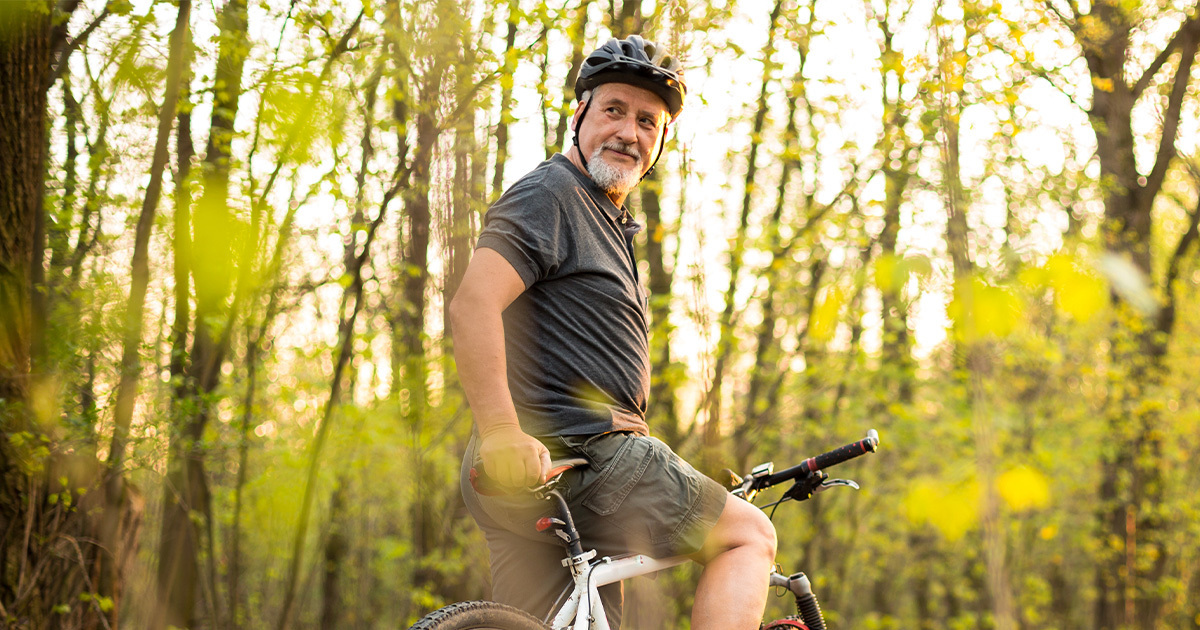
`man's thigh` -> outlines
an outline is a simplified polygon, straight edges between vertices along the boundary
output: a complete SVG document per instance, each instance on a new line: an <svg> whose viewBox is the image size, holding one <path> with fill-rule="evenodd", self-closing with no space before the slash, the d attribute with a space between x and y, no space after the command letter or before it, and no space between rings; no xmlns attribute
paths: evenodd
<svg viewBox="0 0 1200 630"><path fill-rule="evenodd" d="M467 508L483 531L489 548L492 585L492 600L519 608L539 618L546 618L566 600L574 586L569 570L561 563L566 557L565 547L550 533L537 532L535 526L537 519L550 513L549 503L512 497L488 497L477 494L467 481L476 445L473 439L464 461L461 487ZM615 630L619 628L622 611L622 589L619 583L600 588L600 593L610 625ZM593 548L585 538L584 548Z"/></svg>
<svg viewBox="0 0 1200 630"><path fill-rule="evenodd" d="M591 464L588 468L570 473L570 504L583 541L598 549L600 556L634 552L657 558L692 554L700 549L723 512L728 494L719 484L700 473L672 452L666 444L654 438L633 434L615 433L586 438L563 438L566 445L586 457Z"/></svg>

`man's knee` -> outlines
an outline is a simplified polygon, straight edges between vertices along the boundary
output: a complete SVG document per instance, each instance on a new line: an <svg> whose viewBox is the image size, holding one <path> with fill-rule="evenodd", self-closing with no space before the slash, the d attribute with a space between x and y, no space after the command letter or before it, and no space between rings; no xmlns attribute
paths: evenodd
<svg viewBox="0 0 1200 630"><path fill-rule="evenodd" d="M773 562L777 546L777 541L775 528L766 514L746 501L730 495L727 500L725 508L696 559L703 563L724 552L737 548L748 550Z"/></svg>
<svg viewBox="0 0 1200 630"><path fill-rule="evenodd" d="M773 524L764 512L750 504L739 499L737 500L750 508L747 512L747 529L751 532L753 540L750 544L754 545L762 554L767 556L773 563L777 549L777 534Z"/></svg>

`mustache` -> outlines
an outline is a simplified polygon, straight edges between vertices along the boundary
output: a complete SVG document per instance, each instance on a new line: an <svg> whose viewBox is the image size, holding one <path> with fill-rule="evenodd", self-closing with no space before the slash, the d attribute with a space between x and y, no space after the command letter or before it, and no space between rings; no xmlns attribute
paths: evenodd
<svg viewBox="0 0 1200 630"><path fill-rule="evenodd" d="M602 144L601 148L618 152L624 154L633 158L640 163L641 161L641 157L637 152L635 146L632 144L628 144L610 140Z"/></svg>

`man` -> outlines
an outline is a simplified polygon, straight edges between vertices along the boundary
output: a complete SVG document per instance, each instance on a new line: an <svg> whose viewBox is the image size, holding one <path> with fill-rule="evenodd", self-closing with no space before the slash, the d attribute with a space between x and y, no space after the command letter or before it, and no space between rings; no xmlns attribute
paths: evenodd
<svg viewBox="0 0 1200 630"><path fill-rule="evenodd" d="M514 487L534 486L547 475L550 459L584 456L591 465L566 473L567 497L585 548L595 548L602 556L636 552L662 557L686 554L704 566L692 613L693 630L756 629L763 613L775 548L775 530L763 513L696 471L650 435L644 416L649 388L647 300L638 278L631 240L639 229L622 203L659 158L670 124L680 112L686 92L677 63L651 42L632 36L609 41L586 58L575 87L579 102L573 116L574 145L564 154L556 154L512 186L489 210L474 256L450 308L458 371L474 416L475 432L464 461L464 473L481 460L485 472L502 484ZM532 526L548 506L528 498L480 496L465 481L462 488L468 509L484 531L490 549L494 599L544 619L570 581L561 544ZM621 591L618 583L600 592L611 624L619 628Z"/></svg>

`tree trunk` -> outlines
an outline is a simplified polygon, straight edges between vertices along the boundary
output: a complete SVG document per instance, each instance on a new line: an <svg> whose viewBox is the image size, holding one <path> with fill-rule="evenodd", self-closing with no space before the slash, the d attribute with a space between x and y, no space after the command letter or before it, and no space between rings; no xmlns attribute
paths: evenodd
<svg viewBox="0 0 1200 630"><path fill-rule="evenodd" d="M1141 403L1161 382L1173 321L1138 310L1128 295L1112 294L1118 317L1110 335L1111 361L1107 417L1114 448L1106 450L1100 462L1102 477L1097 518L1100 538L1124 542L1116 548L1101 552L1095 578L1097 593L1095 627L1105 630L1121 627L1149 629L1157 627L1164 601L1162 580L1171 555L1163 538L1165 526L1157 508L1163 497L1161 417L1154 406ZM1111 255L1131 261L1146 279L1152 278L1152 208L1176 153L1175 144L1181 113L1200 38L1200 15L1190 15L1142 75L1131 82L1127 65L1135 21L1139 19L1122 3L1106 1L1094 4L1087 20L1100 28L1080 28L1081 16L1069 23L1084 54L1095 90L1088 116L1095 132L1102 181L1106 182L1104 236L1105 247ZM1155 161L1148 174L1138 172L1134 151L1133 110L1157 74L1177 52L1179 60L1171 79Z"/></svg>
<svg viewBox="0 0 1200 630"><path fill-rule="evenodd" d="M662 175L657 168L640 185L641 210L645 217L647 235L644 256L649 268L649 286L651 381L646 417L651 428L673 447L679 447L682 437L677 398L675 392L681 378L673 365L670 343L674 328L670 320L673 272L666 264L664 242L669 230L663 220L660 198Z"/></svg>
<svg viewBox="0 0 1200 630"><path fill-rule="evenodd" d="M576 97L581 96L574 93L574 88L584 57L584 48L588 18L588 8L591 0L580 0L580 4L576 9L576 21L572 23L571 28L568 35L572 44L571 64L564 83L562 100L558 110L558 117L553 144L547 148L547 157L565 150L565 136L568 124L571 117L571 103Z"/></svg>
<svg viewBox="0 0 1200 630"><path fill-rule="evenodd" d="M345 386L346 371L354 352L354 335L357 319L363 307L363 269L371 254L371 248L380 226L387 217L387 209L404 180L403 176L384 194L377 217L371 221L361 245L361 253L347 257L348 265L346 276L351 280L344 290L339 310L338 342L328 398L309 453L304 491L296 531L293 536L282 608L276 626L277 630L286 630L291 627L304 547L307 535L321 457ZM357 239L351 235L346 244L347 251L355 252L359 250Z"/></svg>
<svg viewBox="0 0 1200 630"><path fill-rule="evenodd" d="M472 105L468 114L461 117L456 123L453 145L454 169L448 236L448 266L443 292L443 305L449 305L465 274L471 255L473 217L483 202L483 168L487 160L478 154L475 133L476 114ZM461 41L464 56L456 69L457 99L469 98L476 58L470 39L470 32L466 30ZM449 308L443 308L443 345L445 382L448 387L456 387L457 379L451 378L454 368Z"/></svg>
<svg viewBox="0 0 1200 630"><path fill-rule="evenodd" d="M179 100L182 78L185 74L185 47L188 37L190 14L190 0L182 0L179 5L175 28L171 35L166 87L159 113L157 137L150 176L136 229L129 300L125 318L120 378L114 408L114 427L108 462L109 471L105 486L106 504L101 538L108 549L117 550L123 535L120 531L121 509L125 493L123 469L132 418L139 385L141 366L140 352L143 341L144 306L150 278L149 261L149 242L161 194L164 172L168 159L170 135ZM116 562L104 562L102 583L120 584L120 577L115 575ZM114 607L112 615L115 624L119 607ZM115 592L110 595L119 603L119 593Z"/></svg>
<svg viewBox="0 0 1200 630"><path fill-rule="evenodd" d="M893 30L890 23L892 3L888 3L884 15L875 15L874 23L880 30L882 39L880 43L881 63L880 81L883 118L883 132L878 149L883 160L882 171L884 178L883 226L878 239L880 246L880 260L898 262L900 258L897 249L902 204L919 159L920 144L909 141L906 133L911 105L902 96L906 84L904 73L899 71L904 61L902 52L895 50ZM907 319L907 306L903 294L904 286L893 276L885 279L875 278L880 294L883 330L881 363L884 368L883 397L888 398L895 392L895 400L903 404L911 401L914 373ZM895 80L894 98L889 97L888 80Z"/></svg>
<svg viewBox="0 0 1200 630"><path fill-rule="evenodd" d="M344 603L342 593L343 564L347 554L348 541L343 531L344 527L345 489L340 483L332 493L330 504L330 532L325 542L322 577L322 592L320 623L321 630L338 630L344 627L342 622Z"/></svg>
<svg viewBox="0 0 1200 630"><path fill-rule="evenodd" d="M702 465L707 470L716 470L719 457L716 451L720 442L720 425L722 409L722 391L726 369L734 350L734 313L736 306L736 296L746 243L752 201L756 192L757 157L761 144L769 107L767 99L768 91L776 65L772 58L775 51L775 41L779 20L783 7L783 0L777 0L770 15L767 39L762 52L763 71L761 84L752 126L740 218L729 254L729 283L725 292L724 307L719 319L719 337L714 360L713 377L706 396L707 417L704 429L704 442L705 453Z"/></svg>
<svg viewBox="0 0 1200 630"><path fill-rule="evenodd" d="M101 538L104 493L96 486L104 474L91 444L71 445L63 440L75 437L61 430L56 391L46 376L52 369L40 337L46 317L45 303L32 292L45 289L44 183L47 154L47 91L55 75L50 67L55 49L65 41L68 21L76 3L20 2L5 6L4 28L0 29L0 140L0 268L0 597L8 623L37 630L54 627L95 628L109 626L112 615L100 602L119 592L120 584L103 576L117 574L128 540L107 548ZM125 532L135 532L138 513L133 496L118 512L127 518Z"/></svg>
<svg viewBox="0 0 1200 630"><path fill-rule="evenodd" d="M30 546L25 529L33 525L45 502L39 458L33 459L32 445L26 438L36 439L40 433L30 400L32 325L31 268L35 262L35 223L42 210L46 153L47 98L44 73L51 63L51 16L46 2L22 2L6 9L5 24L0 32L0 153L6 157L0 162L0 373L0 483L0 579L0 598L10 616L27 619L32 628L46 627L54 603L32 593L28 584L40 559L40 548Z"/></svg>
<svg viewBox="0 0 1200 630"><path fill-rule="evenodd" d="M792 39L800 55L800 63L788 92L786 122L782 140L783 144L782 169L776 191L775 207L764 231L765 248L772 253L771 261L761 275L765 284L761 307L762 317L755 334L755 364L751 374L742 418L734 430L734 456L738 471L748 470L750 455L763 436L772 432L774 411L779 398L773 395L772 382L783 377L786 367L779 365L783 354L775 331L781 317L776 299L779 286L798 236L785 243L781 235L787 199L787 190L793 173L799 166L800 145L796 117L802 100L809 115L809 126L815 129L807 96L804 73L809 51L808 33L815 13L808 11L808 23L799 27L800 34ZM802 234L811 228L815 197L811 193L805 196L802 210L811 222L796 228ZM810 151L814 162L820 162L815 141Z"/></svg>
<svg viewBox="0 0 1200 630"><path fill-rule="evenodd" d="M513 85L511 77L515 67L515 45L519 24L519 1L509 0L508 7L507 29L505 39L504 65L501 73L510 80L502 81L499 109L499 119L495 129L496 153L490 196L490 200L493 204L503 192L504 174L508 151L509 126L512 120L512 93Z"/></svg>
<svg viewBox="0 0 1200 630"><path fill-rule="evenodd" d="M193 218L194 252L206 252L204 260L191 259L196 301L192 349L185 379L188 401L173 420L168 453L167 476L164 489L158 572L158 607L151 626L156 630L169 626L190 627L195 623L195 606L201 578L199 560L201 537L209 526L198 524L194 516L207 523L210 502L201 439L211 410L205 399L218 386L225 349L213 322L225 320L233 272L232 223L228 202L231 144L241 90L242 72L248 46L246 0L229 0L220 12L220 41L214 82L215 97L206 152L202 194ZM215 601L208 601L215 611Z"/></svg>
<svg viewBox="0 0 1200 630"><path fill-rule="evenodd" d="M6 433L24 428L27 424L18 418L29 411L17 408L27 402L31 336L31 273L35 247L34 232L38 214L42 212L43 183L46 155L46 115L47 103L45 73L51 62L51 18L46 3L22 2L6 10L6 25L0 32L0 82L5 86L0 92L0 153L6 156L0 169L0 269L0 323L4 334L0 335L0 399L15 402L6 404ZM11 451L5 448L4 473L9 473ZM6 478L5 489L12 489Z"/></svg>

